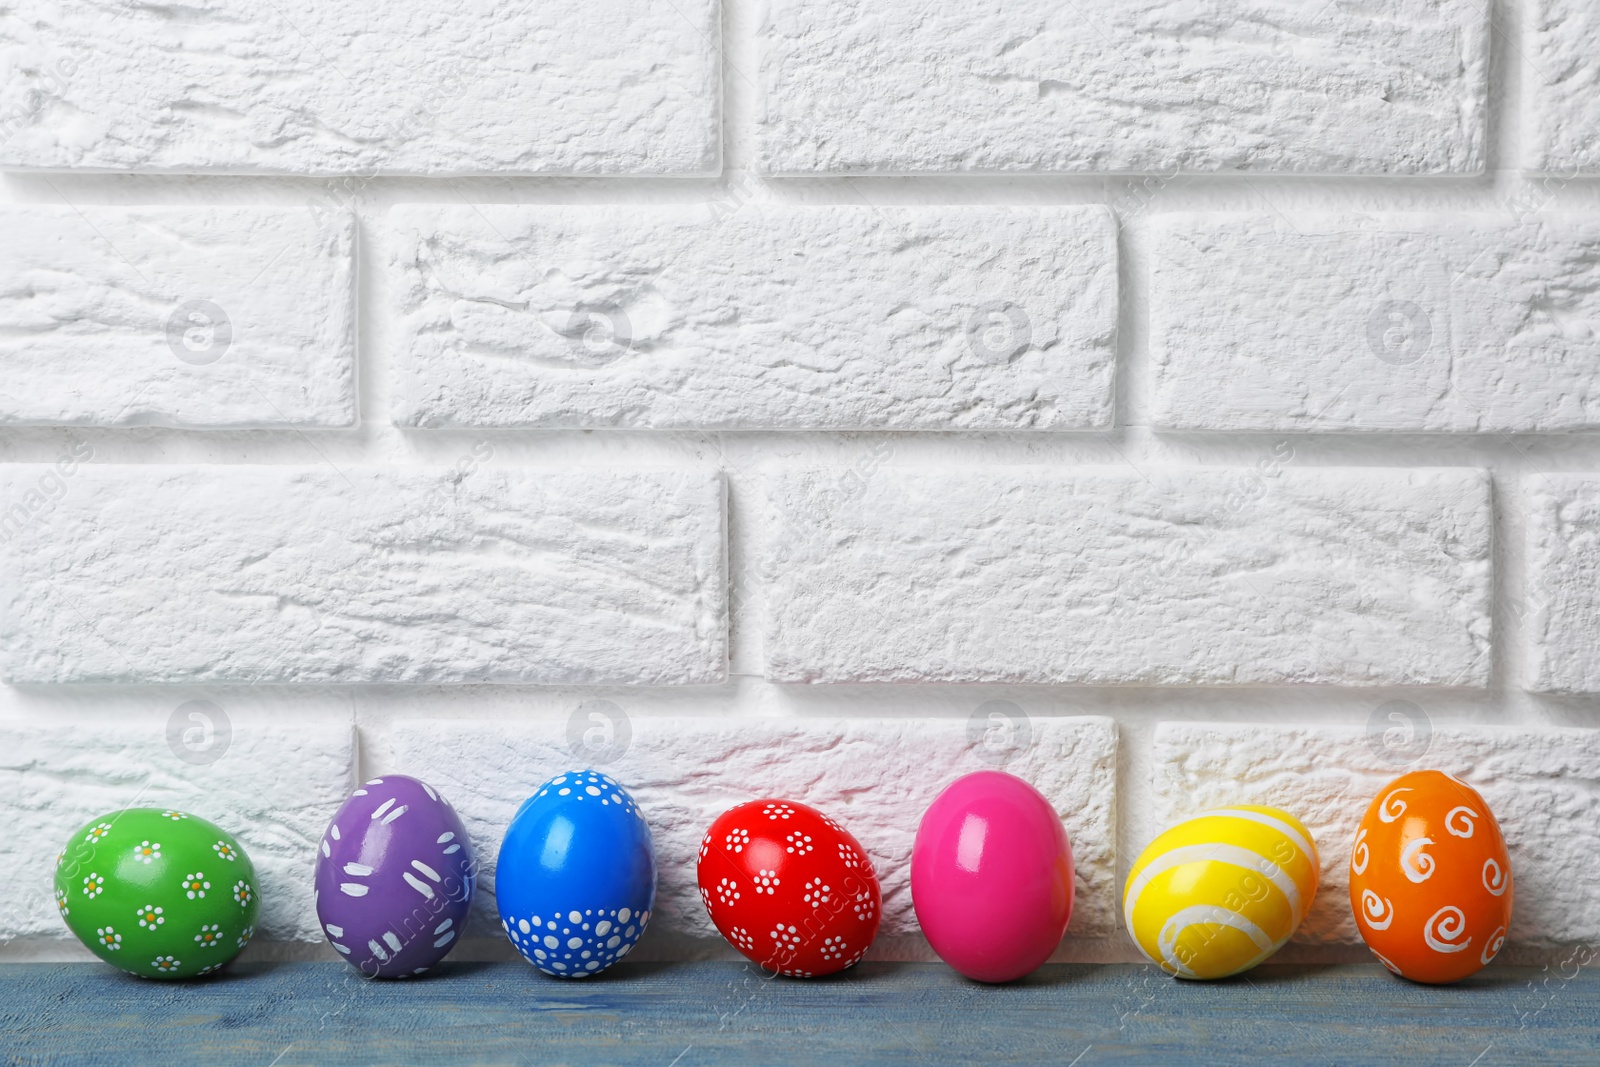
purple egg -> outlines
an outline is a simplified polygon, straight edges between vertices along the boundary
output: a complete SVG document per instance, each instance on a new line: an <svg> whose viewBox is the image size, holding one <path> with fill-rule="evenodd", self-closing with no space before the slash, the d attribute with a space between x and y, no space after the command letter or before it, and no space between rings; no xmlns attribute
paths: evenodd
<svg viewBox="0 0 1600 1067"><path fill-rule="evenodd" d="M408 977L423 972L443 959L461 936L475 889L476 867L466 830L453 807L430 786L409 776L391 775L371 780L355 791L336 813L320 845L315 874L315 904L320 922L334 949L367 977Z"/></svg>

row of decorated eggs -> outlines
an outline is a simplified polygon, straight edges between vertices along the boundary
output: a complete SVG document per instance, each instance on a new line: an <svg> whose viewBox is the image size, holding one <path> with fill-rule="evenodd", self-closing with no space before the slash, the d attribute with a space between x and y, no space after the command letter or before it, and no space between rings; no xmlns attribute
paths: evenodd
<svg viewBox="0 0 1600 1067"><path fill-rule="evenodd" d="M237 955L254 933L259 907L252 864L237 840L202 818L170 810L132 809L96 819L77 833L57 862L56 899L69 928L101 958L141 976L179 978L210 973ZM956 780L927 809L915 838L910 875L913 903L922 930L939 956L969 979L1000 983L1026 975L1053 954L1067 928L1073 907L1074 871L1071 846L1051 804L1025 781L987 770ZM1495 818L1474 790L1448 775L1428 770L1403 776L1379 794L1361 822L1353 849L1350 893L1361 935L1390 971L1424 982L1451 982L1488 964L1505 940L1512 900L1509 861ZM605 774L588 770L560 774L542 785L516 812L500 846L495 887L502 929L521 955L546 974L573 978L597 974L627 954L642 936L654 907L656 868L650 830L628 791ZM1320 863L1310 832L1289 812L1243 805L1204 813L1166 831L1148 846L1131 868L1123 897L1126 924L1140 950L1169 973L1186 979L1237 975L1267 958L1289 939L1315 898ZM432 968L458 943L475 895L477 866L465 826L447 800L416 778L387 776L363 784L338 810L319 845L315 876L316 913L333 949L368 977L407 977ZM742 955L771 971L800 978L835 973L861 960L877 934L882 904L876 872L860 843L832 817L795 801L757 800L730 808L711 825L699 847L696 881L713 925Z"/></svg>
<svg viewBox="0 0 1600 1067"><path fill-rule="evenodd" d="M1407 773L1380 790L1363 815L1351 850L1349 896L1358 931L1372 953L1393 973L1422 983L1448 983L1467 977L1488 964L1503 948L1514 902L1508 851L1497 822L1481 794L1443 771L1426 770ZM1287 942L1310 907L1318 888L1319 860L1313 837L1299 820L1284 810L1244 805L1205 812L1164 832L1143 851L1129 872L1123 899L1125 924L1143 953L1169 973L1182 978L1220 978L1240 973L1261 962Z"/></svg>

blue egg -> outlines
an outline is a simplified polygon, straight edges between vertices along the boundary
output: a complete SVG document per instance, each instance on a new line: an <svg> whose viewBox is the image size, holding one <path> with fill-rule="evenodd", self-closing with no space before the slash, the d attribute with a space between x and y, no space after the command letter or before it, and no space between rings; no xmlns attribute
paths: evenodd
<svg viewBox="0 0 1600 1067"><path fill-rule="evenodd" d="M610 777L592 770L563 773L543 784L516 812L501 844L496 873L496 896L503 929L523 957L545 973L563 977L585 977L603 970L628 953L642 935L655 903L656 869L650 830L629 793Z"/></svg>

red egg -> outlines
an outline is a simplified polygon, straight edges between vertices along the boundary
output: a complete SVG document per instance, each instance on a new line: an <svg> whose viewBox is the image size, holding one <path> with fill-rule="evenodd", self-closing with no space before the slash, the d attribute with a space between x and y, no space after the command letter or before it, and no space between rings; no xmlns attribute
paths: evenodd
<svg viewBox="0 0 1600 1067"><path fill-rule="evenodd" d="M963 777L946 788L925 813L918 830L912 858L911 885L917 918L932 947L946 963L968 978L986 982L1003 982L1022 977L1042 964L1058 946L1070 920L1074 896L1074 865L1067 836L1052 805L1025 781L1000 771L982 771Z"/></svg>
<svg viewBox="0 0 1600 1067"><path fill-rule="evenodd" d="M813 977L841 971L859 961L877 934L881 913L881 893L873 867L856 839L832 818L802 803L779 800L756 800L730 809L716 820L701 843L697 873L699 889L715 927L741 954L764 968L791 977Z"/></svg>

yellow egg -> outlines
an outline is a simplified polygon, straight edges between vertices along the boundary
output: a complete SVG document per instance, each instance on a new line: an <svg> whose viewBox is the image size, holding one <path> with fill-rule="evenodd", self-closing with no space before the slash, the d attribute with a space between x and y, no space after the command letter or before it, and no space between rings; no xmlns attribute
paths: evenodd
<svg viewBox="0 0 1600 1067"><path fill-rule="evenodd" d="M1310 907L1318 885L1319 863L1314 840L1297 818L1279 809L1243 805L1208 811L1166 830L1141 853L1129 873L1123 900L1125 923L1141 952L1173 976L1192 979L1215 979L1237 974L1259 964L1287 942Z"/></svg>

